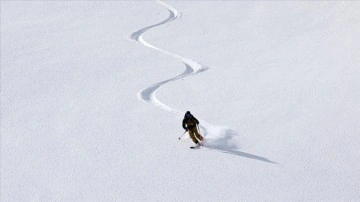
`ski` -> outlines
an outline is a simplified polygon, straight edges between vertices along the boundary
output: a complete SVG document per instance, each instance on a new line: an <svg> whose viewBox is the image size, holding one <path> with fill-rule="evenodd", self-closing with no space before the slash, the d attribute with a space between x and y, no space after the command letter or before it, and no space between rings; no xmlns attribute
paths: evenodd
<svg viewBox="0 0 360 202"><path fill-rule="evenodd" d="M204 143L205 142L201 141L199 146L191 146L190 149L199 149L204 146Z"/></svg>

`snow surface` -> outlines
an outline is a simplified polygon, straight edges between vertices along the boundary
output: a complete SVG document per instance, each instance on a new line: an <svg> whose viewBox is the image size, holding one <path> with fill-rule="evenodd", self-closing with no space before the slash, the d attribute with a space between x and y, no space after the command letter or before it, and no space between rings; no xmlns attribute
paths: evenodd
<svg viewBox="0 0 360 202"><path fill-rule="evenodd" d="M182 1L1 1L1 201L360 201L360 24L359 1ZM191 142L187 135L178 141L183 132L181 125L184 112L190 110L200 121L201 131L206 139L206 146L198 150L190 150Z"/></svg>

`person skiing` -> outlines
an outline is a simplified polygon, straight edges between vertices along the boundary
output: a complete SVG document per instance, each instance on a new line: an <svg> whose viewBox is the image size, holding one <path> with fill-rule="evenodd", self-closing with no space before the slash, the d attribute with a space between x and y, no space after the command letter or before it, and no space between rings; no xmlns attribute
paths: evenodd
<svg viewBox="0 0 360 202"><path fill-rule="evenodd" d="M203 138L199 133L196 126L200 123L199 122L190 112L191 111L187 111L185 114L182 124L182 126L187 132L188 130L189 135L192 140L196 145L195 147L191 147L193 148L197 148L201 146L200 140L201 142L203 139Z"/></svg>

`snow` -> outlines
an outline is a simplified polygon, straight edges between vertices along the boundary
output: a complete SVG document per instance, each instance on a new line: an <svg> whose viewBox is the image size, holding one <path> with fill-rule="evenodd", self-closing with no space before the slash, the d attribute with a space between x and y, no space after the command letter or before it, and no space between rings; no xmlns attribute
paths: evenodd
<svg viewBox="0 0 360 202"><path fill-rule="evenodd" d="M354 1L268 1L20 1L1 1L1 201L360 201L360 56L360 2ZM188 149L192 144L187 134L178 141L183 132L181 125L183 114L190 110L200 121L200 129L206 140L205 146L197 150Z"/></svg>

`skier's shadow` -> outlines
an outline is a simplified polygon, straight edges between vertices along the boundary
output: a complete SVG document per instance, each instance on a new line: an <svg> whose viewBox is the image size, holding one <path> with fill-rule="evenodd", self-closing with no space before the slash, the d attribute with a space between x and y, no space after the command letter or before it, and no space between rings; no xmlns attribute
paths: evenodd
<svg viewBox="0 0 360 202"><path fill-rule="evenodd" d="M212 139L210 134L203 128L204 132L205 139L206 139L204 148L205 147L211 149L220 151L224 153L235 155L247 158L261 161L269 163L278 164L264 157L240 151L239 150L239 146L235 144L233 139L237 136L235 131L228 129L221 131L221 133L220 137L213 138Z"/></svg>

